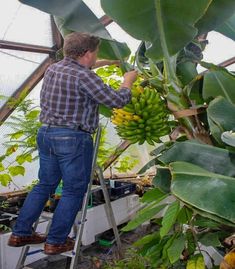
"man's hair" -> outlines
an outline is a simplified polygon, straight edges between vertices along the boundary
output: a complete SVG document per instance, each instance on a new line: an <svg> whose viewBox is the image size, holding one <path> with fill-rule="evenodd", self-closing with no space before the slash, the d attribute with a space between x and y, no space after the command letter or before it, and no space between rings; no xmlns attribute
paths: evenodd
<svg viewBox="0 0 235 269"><path fill-rule="evenodd" d="M73 32L73 33L67 35L64 40L63 52L64 56L65 56L76 59L78 57L80 57L84 55L87 51L91 51L92 52L96 50L99 45L100 41L101 40L97 37L84 33Z"/></svg>

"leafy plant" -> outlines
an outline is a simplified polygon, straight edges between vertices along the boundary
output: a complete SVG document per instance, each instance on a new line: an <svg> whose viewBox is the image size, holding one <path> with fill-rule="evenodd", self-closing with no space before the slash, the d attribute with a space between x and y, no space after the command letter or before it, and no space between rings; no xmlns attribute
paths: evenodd
<svg viewBox="0 0 235 269"><path fill-rule="evenodd" d="M133 157L127 156L122 156L124 157L119 157L117 161L118 162L116 162L111 166L113 167L119 172L125 172L123 173L127 172L136 166L138 163L139 162L138 159L134 159Z"/></svg>
<svg viewBox="0 0 235 269"><path fill-rule="evenodd" d="M6 149L4 154L0 156L0 181L1 185L6 186L11 183L15 185L18 189L19 188L14 182L13 178L20 175L24 177L25 171L25 167L22 165L26 162L32 162L38 157L34 154L37 148L36 143L36 139L37 131L41 124L38 120L38 116L40 111L38 107L34 105L32 100L25 100L25 94L23 93L21 97L17 100L11 98L8 102L8 105L16 107L16 115L10 117L10 120L4 123L6 126L10 127L12 131L6 135L6 141L4 145Z"/></svg>
<svg viewBox="0 0 235 269"><path fill-rule="evenodd" d="M149 263L148 259L143 257L143 256L138 255L134 249L127 251L126 256L125 258L120 260L107 263L102 267L105 269L134 269L132 268L139 269L153 269L153 268Z"/></svg>
<svg viewBox="0 0 235 269"><path fill-rule="evenodd" d="M221 225L217 222L201 216L191 209L186 206L182 205L175 199L156 188L145 193L141 201L147 205L138 213L137 217L132 220L121 230L126 231L133 230L143 223L147 221L158 224L155 232L143 237L133 244L139 254L140 255L148 259L150 265L154 268L205 268L205 265L203 257L204 248L200 247L203 245L206 246L221 247L221 238L228 234L227 232L221 231ZM214 263L213 258L211 257L212 264ZM160 229L158 228L160 224Z"/></svg>
<svg viewBox="0 0 235 269"><path fill-rule="evenodd" d="M1 232L1 231L5 233L6 232L10 232L11 230L11 228L5 225L1 224L0 225L0 234Z"/></svg>
<svg viewBox="0 0 235 269"><path fill-rule="evenodd" d="M151 85L164 95L167 101L168 107L177 124L170 137L174 141L165 143L161 147L156 149L156 158L145 167L157 166L157 174L155 178L156 189L160 189L169 197L175 197L175 201L165 206L161 230L156 235L155 241L144 244L143 250L147 256L151 255L162 264L176 268L182 254L185 247L185 239L180 237L183 231L173 230L177 224L177 217L181 209L182 205L192 212L193 220L199 215L216 221L220 231L220 225L235 226L234 210L232 205L235 186L234 174L229 167L233 167L233 160L234 151L222 142L221 137L223 132L233 130L235 120L231 117L234 113L235 101L233 94L234 82L234 74L224 68L202 61L202 52L206 44L206 34L212 30L216 30L218 26L224 35L228 34L221 25L226 25L227 18L230 22L235 10L235 3L229 0L222 3L218 1L173 1L151 1L147 3L142 1L136 1L134 5L131 1L101 0L105 12L115 20L123 29L136 38L143 41L136 55L138 68L145 77L145 83ZM157 214L164 204L157 204L158 197L154 196L153 204L149 203L142 213L144 220ZM195 251L186 259L189 269L202 260L202 256L197 256ZM219 163L216 157L219 152L218 158L224 154L228 156L229 162ZM184 225L189 225L191 231L196 230L191 219L185 219ZM204 74L198 74L197 65L201 65L208 70ZM198 245L199 239L193 234L195 250L200 251ZM184 142L185 139L198 141L192 144ZM229 37L235 39L231 32ZM215 18L220 14L219 21Z"/></svg>

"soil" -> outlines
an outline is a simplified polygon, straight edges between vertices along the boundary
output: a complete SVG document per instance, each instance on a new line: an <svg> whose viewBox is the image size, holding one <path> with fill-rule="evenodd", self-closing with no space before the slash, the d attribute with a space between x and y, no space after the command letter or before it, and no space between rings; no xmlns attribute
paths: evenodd
<svg viewBox="0 0 235 269"><path fill-rule="evenodd" d="M82 250L79 259L78 265L76 269L102 269L105 262L119 259L120 255L119 254L115 243L109 247L102 246L97 242ZM53 256L48 256L45 258L28 265L28 268L37 269L69 269L70 265L70 258L64 256L58 255ZM130 249L133 243L140 238L149 233L154 229L156 229L155 225L151 224L142 225L142 226L131 232L121 234L120 238L121 238L123 254L128 249Z"/></svg>

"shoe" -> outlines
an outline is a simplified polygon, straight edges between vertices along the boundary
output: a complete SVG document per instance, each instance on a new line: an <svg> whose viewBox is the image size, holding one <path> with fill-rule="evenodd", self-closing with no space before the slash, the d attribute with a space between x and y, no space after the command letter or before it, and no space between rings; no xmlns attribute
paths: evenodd
<svg viewBox="0 0 235 269"><path fill-rule="evenodd" d="M74 248L75 241L70 238L68 238L66 242L67 243L59 244L53 244L45 243L44 249L44 253L48 255L54 255L69 251L73 250Z"/></svg>
<svg viewBox="0 0 235 269"><path fill-rule="evenodd" d="M41 234L35 233L31 234L33 235L27 236L19 236L11 234L11 235L8 241L8 246L17 247L26 246L24 245L33 244L38 244L42 243L46 241L46 236Z"/></svg>

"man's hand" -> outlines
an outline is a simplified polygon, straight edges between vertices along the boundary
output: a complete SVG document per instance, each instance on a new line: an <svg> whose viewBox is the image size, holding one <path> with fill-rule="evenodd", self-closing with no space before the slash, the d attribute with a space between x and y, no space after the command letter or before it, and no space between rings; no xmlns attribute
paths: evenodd
<svg viewBox="0 0 235 269"><path fill-rule="evenodd" d="M130 89L135 81L136 81L138 74L139 73L135 70L131 70L133 71L126 72L124 75L124 80L120 87L121 88L125 87Z"/></svg>

